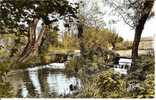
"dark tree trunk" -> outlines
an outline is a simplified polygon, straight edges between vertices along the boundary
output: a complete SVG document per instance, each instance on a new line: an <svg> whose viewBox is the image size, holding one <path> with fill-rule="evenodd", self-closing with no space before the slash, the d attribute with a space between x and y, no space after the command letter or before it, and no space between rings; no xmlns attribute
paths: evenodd
<svg viewBox="0 0 156 100"><path fill-rule="evenodd" d="M133 43L132 52L132 58L134 62L135 60L138 56L138 49L141 37L144 26L144 24L146 20L144 22L138 23L140 24L136 27L135 31L135 35Z"/></svg>
<svg viewBox="0 0 156 100"><path fill-rule="evenodd" d="M142 32L144 28L144 26L146 22L149 17L151 11L154 3L154 0L146 0L146 2L144 4L144 9L143 9L141 18L139 20L135 30L135 35L133 43L132 52L132 64L131 71L135 70L135 66L134 68L135 65L135 62L138 56L138 49L142 33Z"/></svg>
<svg viewBox="0 0 156 100"><path fill-rule="evenodd" d="M83 30L84 32L83 28L83 24L81 23L79 23L78 26L78 37L80 41L80 52L83 58L85 57L84 51L85 53L84 41Z"/></svg>
<svg viewBox="0 0 156 100"><path fill-rule="evenodd" d="M115 50L116 48L115 43L112 43L112 50Z"/></svg>

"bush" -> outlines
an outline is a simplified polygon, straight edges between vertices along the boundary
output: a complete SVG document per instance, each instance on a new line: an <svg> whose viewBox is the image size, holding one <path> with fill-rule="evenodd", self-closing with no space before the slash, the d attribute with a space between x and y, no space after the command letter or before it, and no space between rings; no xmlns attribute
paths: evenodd
<svg viewBox="0 0 156 100"><path fill-rule="evenodd" d="M84 97L90 97L105 98L115 98L124 97L126 96L125 91L126 93L126 81L122 78L120 74L115 74L114 75L113 70L109 69L110 70L104 71L102 72L97 75L95 75L88 79L88 82L85 83L83 91Z"/></svg>
<svg viewBox="0 0 156 100"><path fill-rule="evenodd" d="M89 74L89 78L85 77L85 82L83 82L84 84L82 91L81 97L87 97L106 98L125 98L123 97L130 98L153 98L154 96L154 58L150 56L140 56L137 61L136 66L136 70L133 72L129 73L129 75L125 77L117 73L114 73L114 71L110 69L106 69L103 71L99 73L94 73ZM134 83L133 87L135 88L133 90L129 90L130 83ZM138 85L136 88L135 85L138 84Z"/></svg>
<svg viewBox="0 0 156 100"><path fill-rule="evenodd" d="M83 64L82 59L78 57L75 57L66 63L65 72L70 75L75 74L82 68Z"/></svg>
<svg viewBox="0 0 156 100"><path fill-rule="evenodd" d="M10 71L10 67L12 63L12 61L4 60L6 61L0 62L0 76L2 76Z"/></svg>
<svg viewBox="0 0 156 100"><path fill-rule="evenodd" d="M123 41L125 42L117 43L116 46L116 50L125 50L132 49L132 42L128 41Z"/></svg>
<svg viewBox="0 0 156 100"><path fill-rule="evenodd" d="M129 73L128 80L129 82L133 82L135 81L138 85L139 83L139 87L138 87L131 92L129 94L130 97L141 98L149 98L154 97L154 57L146 55L147 56L141 56L136 60L134 68L136 69L134 71Z"/></svg>
<svg viewBox="0 0 156 100"><path fill-rule="evenodd" d="M12 88L13 87L11 87L9 82L0 82L0 96L1 98L5 98L12 97L12 90L11 92Z"/></svg>
<svg viewBox="0 0 156 100"><path fill-rule="evenodd" d="M11 92L12 88L10 84L7 79L7 72L10 70L9 67L11 63L10 61L6 61L2 63L0 63L0 96L1 98L12 97L12 90Z"/></svg>
<svg viewBox="0 0 156 100"><path fill-rule="evenodd" d="M150 74L148 75L147 75L145 80L144 81L140 81L139 83L139 87L138 87L133 91L129 93L129 96L135 98L154 98L154 93L155 95L154 90L154 74Z"/></svg>
<svg viewBox="0 0 156 100"><path fill-rule="evenodd" d="M138 80L143 81L146 79L146 75L150 74L154 74L154 57L148 55L145 55L138 57L136 61L135 60L135 64L133 68L134 69L132 73L131 71L129 74L129 79L134 79Z"/></svg>

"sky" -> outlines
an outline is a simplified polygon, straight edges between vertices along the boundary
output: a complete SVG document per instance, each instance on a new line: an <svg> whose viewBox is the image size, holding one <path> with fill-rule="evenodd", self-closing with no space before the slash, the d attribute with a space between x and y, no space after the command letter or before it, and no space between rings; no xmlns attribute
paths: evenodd
<svg viewBox="0 0 156 100"><path fill-rule="evenodd" d="M118 25L115 26L118 32L119 32L119 36L120 35L126 39L129 40L133 40L134 36L134 30L130 30L132 29L122 21L116 24ZM156 24L156 16L154 16L154 17L147 21L144 28L142 35L142 37L146 37L153 36L156 34L156 28L155 30ZM156 15L156 1L154 5L154 11Z"/></svg>
<svg viewBox="0 0 156 100"><path fill-rule="evenodd" d="M112 26L120 36L121 36L126 40L133 40L134 38L134 30L130 29L132 28L130 27L126 24L125 24L123 20L121 19L122 20L118 22ZM154 16L154 17L147 21L144 28L142 35L142 37L145 37L154 36L154 34L156 34L155 26L156 24L156 16ZM87 5L87 7L83 10L86 10L86 12L90 11L91 7L91 5L95 5L93 4L97 3L97 5L101 11L101 12L104 11L109 10L109 8L103 6L102 1L103 0L85 0L88 2ZM118 17L116 16L105 15L104 14L103 19L105 19L106 23L110 20L110 18L114 17ZM154 5L154 11L156 15L156 1ZM76 2L79 0L68 0L71 2Z"/></svg>
<svg viewBox="0 0 156 100"><path fill-rule="evenodd" d="M128 40L132 41L134 38L134 32L135 34L134 30L130 29L132 28L130 27L126 24L124 22L121 18L117 23L112 25L111 28L115 29L115 30L120 36L124 38L124 40ZM104 6L101 2L103 1L101 0L86 0L87 2L87 6L86 6L82 9L81 10L87 13L84 15L87 15L91 14L91 13L95 15L96 14L92 13L92 10L94 10L93 6L96 4L99 8L101 12L109 11L107 12L111 11L110 8L106 7L104 7ZM142 37L153 37L155 35L156 37L156 32L155 28L156 22L156 15L155 16L151 18L151 19L146 22L142 35ZM110 28L110 25L107 25L109 21L113 18L119 17L117 16L111 16L107 14L103 14L105 15L100 16L105 23L106 23L106 27L109 28ZM59 21L60 36L61 36L65 29L64 24L63 25L64 21L62 20ZM41 27L42 20L37 27L37 32L40 31L42 26ZM68 0L72 3L78 2L80 0ZM155 15L156 13L156 1L154 5L154 9Z"/></svg>

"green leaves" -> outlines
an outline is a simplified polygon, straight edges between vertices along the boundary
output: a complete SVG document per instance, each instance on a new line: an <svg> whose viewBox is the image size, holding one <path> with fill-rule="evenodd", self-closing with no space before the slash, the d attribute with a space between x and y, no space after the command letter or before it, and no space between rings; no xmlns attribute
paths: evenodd
<svg viewBox="0 0 156 100"><path fill-rule="evenodd" d="M93 80L89 80L88 83L85 84L84 96L85 95L86 97L90 97L94 96L92 97L103 98L114 98L123 97L125 96L126 88L125 89L126 83L124 79L122 79L122 78L119 74L115 74L114 75L113 70L109 69L111 70L107 70L102 72L97 75L96 75L91 78ZM88 85L91 84L93 85Z"/></svg>
<svg viewBox="0 0 156 100"><path fill-rule="evenodd" d="M0 85L0 97L3 98L8 98L13 96L12 93L11 89L12 91L12 87L11 87L9 82L1 82Z"/></svg>
<svg viewBox="0 0 156 100"><path fill-rule="evenodd" d="M12 88L9 82L8 81L7 73L10 69L9 70L10 63L11 65L10 61L5 61L2 63L0 63L0 96L1 98L12 97L12 90L11 92Z"/></svg>
<svg viewBox="0 0 156 100"><path fill-rule="evenodd" d="M29 27L29 25L30 23L34 17L43 18L48 16L48 14L52 14L53 17L55 17L55 15L59 15L58 17L67 15L68 17L69 15L69 13L72 17L76 16L77 11L77 8L74 8L70 5L69 5L68 1L64 0L11 0L9 1L5 0L1 0L0 3L1 4L0 9L0 25L1 23L0 29L1 27L0 33L3 29L3 31L6 31L6 27L8 29L19 28L20 24L19 24L20 22L27 23ZM49 20L48 20L50 25L51 21Z"/></svg>

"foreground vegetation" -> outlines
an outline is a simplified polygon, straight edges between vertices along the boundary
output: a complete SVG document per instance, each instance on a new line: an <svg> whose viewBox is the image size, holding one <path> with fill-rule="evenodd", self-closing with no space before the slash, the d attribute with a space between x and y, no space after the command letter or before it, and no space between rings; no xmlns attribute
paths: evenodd
<svg viewBox="0 0 156 100"><path fill-rule="evenodd" d="M129 73L127 74L129 75L121 75L120 73L114 72L113 68L111 68L107 66L100 66L100 64L98 63L92 62L82 65L82 61L78 60L75 59L74 61L72 60L67 67L67 71L71 71L67 73L75 72L78 75L82 81L83 85L83 87L78 97L82 97L89 98L93 97L100 98L153 98L155 93L154 92L154 58L150 56L146 55L147 56L140 56L136 65L137 66L137 70L135 72ZM135 87L134 83L135 84L139 84L139 85Z"/></svg>

